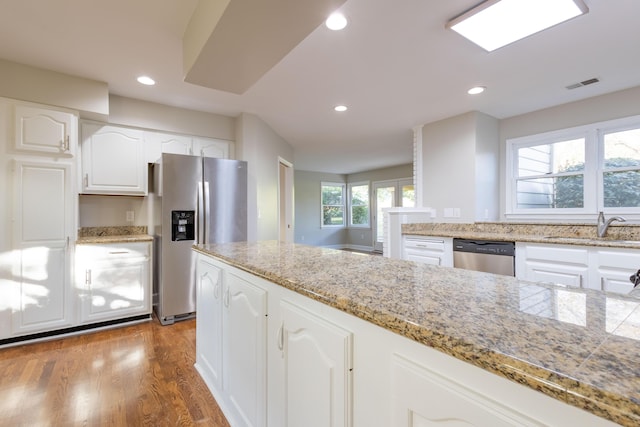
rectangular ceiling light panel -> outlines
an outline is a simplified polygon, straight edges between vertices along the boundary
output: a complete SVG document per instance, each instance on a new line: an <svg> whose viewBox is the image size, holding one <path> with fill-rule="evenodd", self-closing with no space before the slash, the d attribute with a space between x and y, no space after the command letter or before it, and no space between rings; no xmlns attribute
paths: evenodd
<svg viewBox="0 0 640 427"><path fill-rule="evenodd" d="M521 39L588 12L588 8L582 0L488 0L450 21L446 26L488 51L492 51Z"/></svg>

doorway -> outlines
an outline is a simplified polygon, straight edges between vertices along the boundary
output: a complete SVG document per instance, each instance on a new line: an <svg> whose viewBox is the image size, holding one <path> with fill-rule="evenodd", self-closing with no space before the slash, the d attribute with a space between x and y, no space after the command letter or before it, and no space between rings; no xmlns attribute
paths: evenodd
<svg viewBox="0 0 640 427"><path fill-rule="evenodd" d="M278 163L278 210L279 232L279 240L286 242L293 242L294 238L293 219L293 164L281 158L279 158Z"/></svg>
<svg viewBox="0 0 640 427"><path fill-rule="evenodd" d="M384 239L384 220L383 209L397 207L415 207L415 190L412 178L398 180L373 182L373 191L374 195L373 200L373 205L374 218L373 223L374 233L374 251L382 252Z"/></svg>

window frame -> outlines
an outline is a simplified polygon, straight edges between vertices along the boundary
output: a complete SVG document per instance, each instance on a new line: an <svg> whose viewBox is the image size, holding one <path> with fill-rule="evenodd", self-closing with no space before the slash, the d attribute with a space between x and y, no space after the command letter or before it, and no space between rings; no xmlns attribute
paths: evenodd
<svg viewBox="0 0 640 427"><path fill-rule="evenodd" d="M608 170L604 168L604 135L633 129L640 129L640 115L619 119L521 137L506 140L505 207L505 218L517 220L541 220L574 221L595 219L600 211L610 215L626 215L627 220L640 220L640 207L604 208L604 172ZM520 148L549 144L579 138L585 139L584 190L584 203L582 208L517 208L518 152Z"/></svg>
<svg viewBox="0 0 640 427"><path fill-rule="evenodd" d="M336 182L322 181L320 184L320 222L321 228L346 228L348 223L347 213L346 198L347 197L346 190L346 183L342 182ZM343 224L330 225L324 224L324 211L325 206L338 206L342 208L343 216ZM324 187L341 187L342 191L342 205L325 205L323 198L323 191Z"/></svg>
<svg viewBox="0 0 640 427"><path fill-rule="evenodd" d="M369 181L360 181L358 182L348 183L347 187L348 207L348 228L371 229L371 200L372 196L371 191L371 186ZM353 200L352 191L353 187L359 187L361 186L367 186L367 195L368 193L367 208L368 213L367 216L367 224L353 224Z"/></svg>

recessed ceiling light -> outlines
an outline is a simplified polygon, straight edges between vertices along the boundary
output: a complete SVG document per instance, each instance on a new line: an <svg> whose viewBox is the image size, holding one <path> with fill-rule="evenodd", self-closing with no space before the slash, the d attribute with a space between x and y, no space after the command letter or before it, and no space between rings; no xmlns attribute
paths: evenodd
<svg viewBox="0 0 640 427"><path fill-rule="evenodd" d="M334 109L337 112L342 112L347 111L348 107L344 105L337 105L339 106L335 106Z"/></svg>
<svg viewBox="0 0 640 427"><path fill-rule="evenodd" d="M347 25L347 19L342 13L338 12L334 12L329 16L325 22L325 24L329 29L334 30L340 30L344 29Z"/></svg>
<svg viewBox="0 0 640 427"><path fill-rule="evenodd" d="M145 85L155 85L155 81L151 78L148 76L139 76L137 79L138 82Z"/></svg>
<svg viewBox="0 0 640 427"><path fill-rule="evenodd" d="M452 29L489 52L588 12L588 8L582 0L487 0L447 23L446 27Z"/></svg>
<svg viewBox="0 0 640 427"><path fill-rule="evenodd" d="M486 88L483 86L478 86L470 88L467 92L468 94L473 95L479 94L485 91Z"/></svg>

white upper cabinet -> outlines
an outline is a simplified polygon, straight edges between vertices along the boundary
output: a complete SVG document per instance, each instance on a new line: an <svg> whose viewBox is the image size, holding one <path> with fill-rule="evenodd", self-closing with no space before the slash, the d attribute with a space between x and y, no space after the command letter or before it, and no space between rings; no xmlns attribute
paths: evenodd
<svg viewBox="0 0 640 427"><path fill-rule="evenodd" d="M148 171L144 143L143 132L135 129L86 122L82 124L82 194L139 195L147 195Z"/></svg>
<svg viewBox="0 0 640 427"><path fill-rule="evenodd" d="M230 142L205 138L193 138L193 155L207 157L220 158L229 159L233 157L233 153L231 151L232 145Z"/></svg>
<svg viewBox="0 0 640 427"><path fill-rule="evenodd" d="M15 144L14 148L19 151L23 151L53 155L75 156L76 150L77 117L71 113L23 104L16 104L14 108Z"/></svg>
<svg viewBox="0 0 640 427"><path fill-rule="evenodd" d="M144 134L147 152L147 162L154 163L160 159L162 153L167 153L228 159L233 158L233 143L229 141L185 135L173 134L149 131L145 131Z"/></svg>
<svg viewBox="0 0 640 427"><path fill-rule="evenodd" d="M145 131L144 136L147 153L147 163L156 163L160 158L162 153L169 153L187 155L192 155L192 138L188 136L169 134L158 132Z"/></svg>

